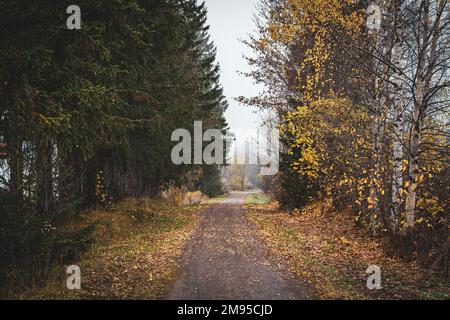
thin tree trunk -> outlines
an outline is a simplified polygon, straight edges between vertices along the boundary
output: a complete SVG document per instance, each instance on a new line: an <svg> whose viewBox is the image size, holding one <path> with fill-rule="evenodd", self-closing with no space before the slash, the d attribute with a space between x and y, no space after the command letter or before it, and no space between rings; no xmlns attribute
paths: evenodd
<svg viewBox="0 0 450 320"><path fill-rule="evenodd" d="M425 105L426 79L425 78L425 67L429 45L430 17L430 0L423 0L423 25L421 47L419 51L419 57L416 78L414 111L413 114L413 121L410 140L409 151L409 161L408 184L407 194L405 204L405 216L408 227L413 227L415 219L415 213L417 197L417 180L419 169L419 150L421 142L421 137L426 106Z"/></svg>
<svg viewBox="0 0 450 320"><path fill-rule="evenodd" d="M402 143L403 137L403 120L404 104L402 92L401 63L402 56L399 44L397 40L394 47L393 62L397 69L394 74L394 111L395 117L393 125L393 157L392 180L392 202L389 222L391 231L392 234L396 234L399 220L402 199L403 177L402 175L403 171L403 147Z"/></svg>
<svg viewBox="0 0 450 320"><path fill-rule="evenodd" d="M370 199L369 203L371 207L370 226L373 235L377 235L381 219L381 211L379 206L380 196L380 188L379 188L381 177L381 155L383 136L384 131L383 126L382 111L384 107L386 100L384 96L384 90L377 84L377 90L381 91L376 96L375 114L372 125L372 143L373 165L374 166L373 177L370 187ZM381 80L377 78L377 82L381 82Z"/></svg>
<svg viewBox="0 0 450 320"><path fill-rule="evenodd" d="M9 141L7 141L8 149L8 166L10 171L9 188L10 192L13 197L18 197L22 196L23 169L23 163L22 148L23 140L18 136L14 136L16 137L11 137Z"/></svg>
<svg viewBox="0 0 450 320"><path fill-rule="evenodd" d="M413 117L414 121L409 153L409 162L408 185L407 194L405 204L405 215L408 226L411 227L414 225L415 217L417 186L418 186L417 179L419 168L419 148L421 141L421 134L423 123L422 109L424 88L422 80L420 81L417 86L416 92L417 100L415 108L416 110Z"/></svg>
<svg viewBox="0 0 450 320"><path fill-rule="evenodd" d="M393 95L393 113L395 117L393 124L393 145L392 154L393 158L392 175L392 190L389 223L390 231L393 236L397 233L400 215L400 211L402 202L403 174L403 115L405 107L403 91L402 69L403 71L401 40L402 30L400 29L401 23L400 19L403 0L394 0L395 19L394 22L395 40L393 48L392 63L395 67L393 77L394 90Z"/></svg>
<svg viewBox="0 0 450 320"><path fill-rule="evenodd" d="M45 216L49 211L52 200L53 190L53 179L52 175L53 163L52 155L53 151L53 147L52 142L45 138L37 141L41 141L37 147L37 191L37 206L39 214Z"/></svg>
<svg viewBox="0 0 450 320"><path fill-rule="evenodd" d="M372 144L373 166L373 178L370 185L370 196L369 204L371 208L369 227L373 235L376 236L379 232L382 222L381 212L379 204L380 200L381 170L381 155L385 139L384 134L385 133L384 126L386 106L386 83L382 77L387 74L389 68L387 64L383 64L382 66L377 66L376 69L380 69L378 74L382 76L376 76L375 81L374 112L374 116L372 124ZM386 49L384 43L385 33L381 25L379 30L377 30L375 44L375 51L386 53Z"/></svg>

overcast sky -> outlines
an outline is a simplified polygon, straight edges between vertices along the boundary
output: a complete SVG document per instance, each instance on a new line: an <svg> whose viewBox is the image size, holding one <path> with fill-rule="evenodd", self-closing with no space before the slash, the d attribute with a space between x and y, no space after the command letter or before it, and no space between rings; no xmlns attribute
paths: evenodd
<svg viewBox="0 0 450 320"><path fill-rule="evenodd" d="M217 59L221 68L221 83L230 106L225 115L231 130L237 133L237 131L256 127L259 122L259 116L254 113L254 109L248 106L241 105L233 99L240 96L250 97L258 95L260 91L253 83L252 79L239 75L236 71L248 71L249 67L242 55L251 55L251 51L243 44L238 39L248 39L248 34L254 34L256 28L252 19L255 11L255 6L258 0L206 0L211 39L217 48Z"/></svg>

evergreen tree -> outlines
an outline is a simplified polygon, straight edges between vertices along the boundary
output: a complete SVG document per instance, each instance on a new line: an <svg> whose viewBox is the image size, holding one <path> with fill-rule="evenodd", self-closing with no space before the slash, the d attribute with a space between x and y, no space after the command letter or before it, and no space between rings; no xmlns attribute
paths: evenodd
<svg viewBox="0 0 450 320"><path fill-rule="evenodd" d="M68 252L62 247L72 242L76 249L82 247L75 242L88 236L67 235L63 240L51 232L42 234L43 227L63 224L82 208L130 196L157 195L166 185L185 185L187 174L193 175L197 186L212 196L220 192L220 168L216 166L175 166L171 160L171 132L178 128L192 128L194 121L203 121L204 128L226 129L224 113L227 106L219 81L219 68L215 61L215 49L209 38L205 5L190 1L162 0L81 0L76 3L81 9L81 30L69 30L66 26L68 1L52 0L43 1L16 0L0 2L0 113L0 142L2 146L0 164L0 198L1 285L6 285L10 279L3 277L12 269L22 270L32 278L30 269L46 272L57 252Z"/></svg>

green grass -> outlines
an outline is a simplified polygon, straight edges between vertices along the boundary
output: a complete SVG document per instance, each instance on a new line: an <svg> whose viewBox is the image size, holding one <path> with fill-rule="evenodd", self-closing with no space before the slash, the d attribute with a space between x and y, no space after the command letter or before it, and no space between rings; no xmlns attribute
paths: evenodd
<svg viewBox="0 0 450 320"><path fill-rule="evenodd" d="M270 202L270 198L266 195L263 193L253 193L255 194L250 194L246 196L245 201L246 204L255 205L262 205L267 204Z"/></svg>

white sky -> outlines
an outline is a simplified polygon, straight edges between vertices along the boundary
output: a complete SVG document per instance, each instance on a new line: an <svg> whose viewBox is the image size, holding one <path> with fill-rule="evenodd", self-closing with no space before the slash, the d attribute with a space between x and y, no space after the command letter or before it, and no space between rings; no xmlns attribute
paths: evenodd
<svg viewBox="0 0 450 320"><path fill-rule="evenodd" d="M231 131L237 133L241 130L250 129L255 129L259 121L259 116L255 113L255 109L245 105L241 105L233 99L242 96L248 97L257 96L261 90L255 85L251 79L238 74L237 71L246 72L250 69L242 55L250 56L252 51L239 41L239 39L248 39L249 34L254 34L256 28L253 21L253 16L258 0L205 0L208 11L208 23L210 26L210 31L211 39L217 48L217 60L220 65L221 71L221 82L226 96L230 105L228 110L225 115Z"/></svg>

